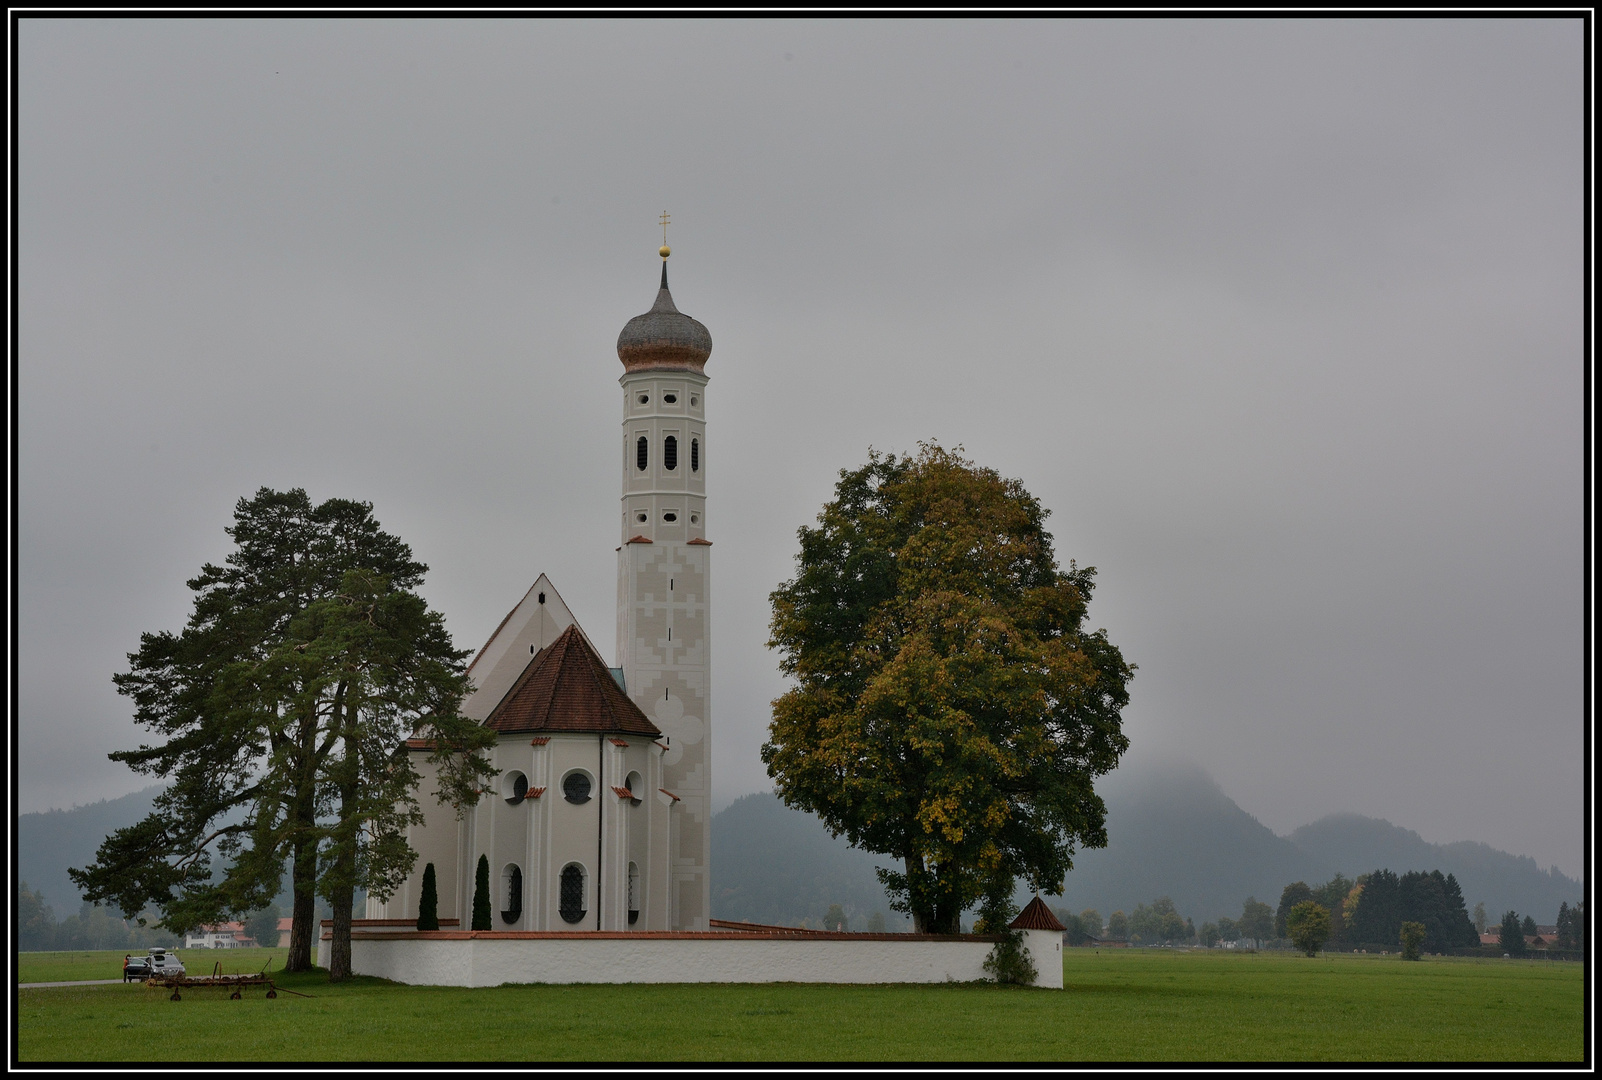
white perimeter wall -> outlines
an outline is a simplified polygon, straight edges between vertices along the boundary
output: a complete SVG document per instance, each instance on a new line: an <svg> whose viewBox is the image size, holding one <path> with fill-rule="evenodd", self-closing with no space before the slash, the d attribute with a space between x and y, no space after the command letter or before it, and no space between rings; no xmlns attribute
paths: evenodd
<svg viewBox="0 0 1602 1080"><path fill-rule="evenodd" d="M565 937L543 936L391 935L356 932L352 939L353 972L408 984L483 987L512 983L687 983L696 982L921 983L986 979L983 964L993 946L989 941L916 939L903 935L816 938L754 935L720 937L621 934ZM1036 986L1062 989L1061 933L1025 930L1025 941L1039 973ZM320 941L319 965L326 966L329 941Z"/></svg>

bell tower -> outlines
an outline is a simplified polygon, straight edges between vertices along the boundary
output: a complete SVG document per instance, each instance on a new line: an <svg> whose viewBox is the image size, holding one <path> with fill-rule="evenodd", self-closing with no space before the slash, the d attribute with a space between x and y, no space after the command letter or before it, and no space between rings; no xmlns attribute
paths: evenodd
<svg viewBox="0 0 1602 1080"><path fill-rule="evenodd" d="M622 482L618 585L617 655L627 693L662 732L664 790L672 800L669 834L669 924L675 930L707 930L710 911L710 564L705 483L709 459L706 434L707 377L703 371L713 343L704 325L677 310L668 288L665 213L661 284L653 308L625 324L616 348L623 367Z"/></svg>

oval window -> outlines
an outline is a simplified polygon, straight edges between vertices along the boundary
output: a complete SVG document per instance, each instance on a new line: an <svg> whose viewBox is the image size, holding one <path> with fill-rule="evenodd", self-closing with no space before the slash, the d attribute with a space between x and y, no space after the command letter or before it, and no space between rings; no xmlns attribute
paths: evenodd
<svg viewBox="0 0 1602 1080"><path fill-rule="evenodd" d="M691 514L691 523L696 525L699 521L699 517L695 514Z"/></svg>
<svg viewBox="0 0 1602 1080"><path fill-rule="evenodd" d="M648 403L650 397L646 394L640 394L637 399L639 404L643 405Z"/></svg>
<svg viewBox="0 0 1602 1080"><path fill-rule="evenodd" d="M640 472L646 470L648 465L648 441L645 436L641 436L637 439L636 448L636 456L637 468Z"/></svg>
<svg viewBox="0 0 1602 1080"><path fill-rule="evenodd" d="M690 404L692 407L698 405L698 398L696 395L692 395L690 399Z"/></svg>
<svg viewBox="0 0 1602 1080"><path fill-rule="evenodd" d="M563 792L565 800L574 804L582 804L589 801L592 785L589 777L582 772L572 772L563 780Z"/></svg>
<svg viewBox="0 0 1602 1080"><path fill-rule="evenodd" d="M664 468L669 471L675 471L677 464L677 440L675 436L669 435L664 438Z"/></svg>
<svg viewBox="0 0 1602 1080"><path fill-rule="evenodd" d="M577 923L585 919L585 875L582 867L577 864L569 864L561 870L559 882L559 910L562 918L569 923Z"/></svg>
<svg viewBox="0 0 1602 1080"><path fill-rule="evenodd" d="M675 522L677 518L676 512L665 512L663 516L664 521L669 522Z"/></svg>
<svg viewBox="0 0 1602 1080"><path fill-rule="evenodd" d="M700 463L699 458L699 450L698 439L692 439L691 448L691 466L692 472L698 472Z"/></svg>
<svg viewBox="0 0 1602 1080"><path fill-rule="evenodd" d="M644 513L637 514L637 522L641 523L645 523L648 519L648 515Z"/></svg>
<svg viewBox="0 0 1602 1080"><path fill-rule="evenodd" d="M676 394L669 393L664 395L664 399L665 403L672 404L676 403L677 399Z"/></svg>

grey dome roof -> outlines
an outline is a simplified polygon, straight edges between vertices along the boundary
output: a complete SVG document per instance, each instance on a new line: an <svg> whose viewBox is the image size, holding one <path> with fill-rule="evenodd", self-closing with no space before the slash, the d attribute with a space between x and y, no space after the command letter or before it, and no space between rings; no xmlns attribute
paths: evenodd
<svg viewBox="0 0 1602 1080"><path fill-rule="evenodd" d="M678 311L668 289L666 264L664 260L661 284L655 303L649 311L630 320L620 334L617 344L618 355L627 370L656 367L683 368L700 371L711 353L712 342L706 327L698 321Z"/></svg>

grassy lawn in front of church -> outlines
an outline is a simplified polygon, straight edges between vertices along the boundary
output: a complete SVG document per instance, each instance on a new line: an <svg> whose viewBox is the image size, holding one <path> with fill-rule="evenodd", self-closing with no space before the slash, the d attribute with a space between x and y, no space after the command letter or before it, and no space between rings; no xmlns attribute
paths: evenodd
<svg viewBox="0 0 1602 1080"><path fill-rule="evenodd" d="M235 1002L220 990L190 990L176 1003L159 989L123 985L17 991L17 1045L19 1061L515 1061L703 1060L1344 1061L1581 1061L1584 1052L1582 965L1545 961L1330 956L1131 950L1065 951L1065 992L972 984L859 986L806 984L530 985L479 989L411 987L364 978L333 987L321 972L281 977L280 985L316 996L264 999L258 990Z"/></svg>

